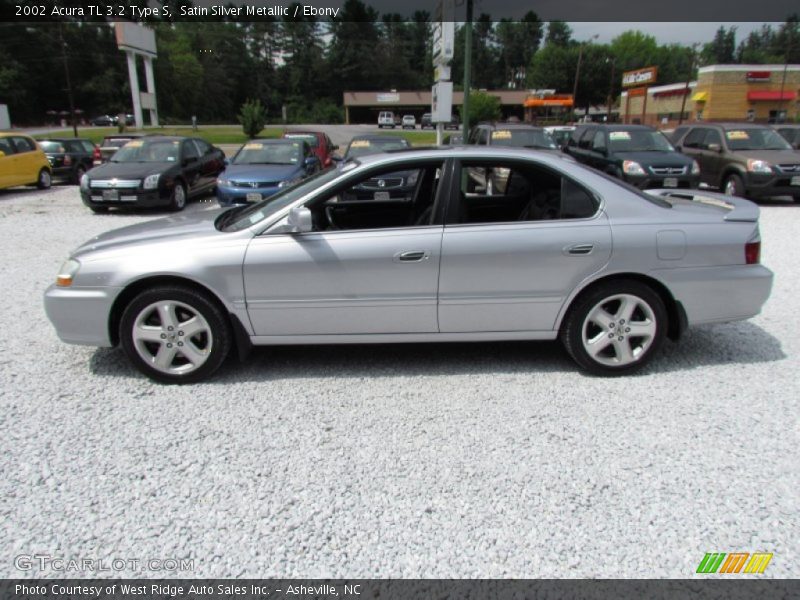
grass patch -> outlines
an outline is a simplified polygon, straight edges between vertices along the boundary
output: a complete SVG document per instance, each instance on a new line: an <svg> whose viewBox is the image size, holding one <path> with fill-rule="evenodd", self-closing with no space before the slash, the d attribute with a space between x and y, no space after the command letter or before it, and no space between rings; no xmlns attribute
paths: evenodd
<svg viewBox="0 0 800 600"><path fill-rule="evenodd" d="M150 134L198 137L212 144L230 144L243 143L249 139L238 126L200 127L194 132L190 126L167 126L169 127L147 128L140 130L129 128L125 132L142 132ZM118 134L117 127L89 127L77 129L79 137L89 139L93 142L99 144L105 136ZM33 137L37 139L46 139L50 137L72 137L73 133L71 128L52 130L46 134L38 134ZM257 136L263 138L279 138L284 131L284 127L267 127Z"/></svg>
<svg viewBox="0 0 800 600"><path fill-rule="evenodd" d="M436 142L436 135L435 131L396 131L393 130L380 132L384 135L404 138L414 146L421 146L434 145Z"/></svg>

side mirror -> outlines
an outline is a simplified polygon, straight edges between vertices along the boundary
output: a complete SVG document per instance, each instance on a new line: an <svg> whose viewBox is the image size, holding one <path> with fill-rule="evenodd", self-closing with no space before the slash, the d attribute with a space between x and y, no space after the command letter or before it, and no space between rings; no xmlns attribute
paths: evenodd
<svg viewBox="0 0 800 600"><path fill-rule="evenodd" d="M707 149L712 152L716 152L718 153L722 151L721 144L712 143L707 145Z"/></svg>
<svg viewBox="0 0 800 600"><path fill-rule="evenodd" d="M230 165L230 159L226 157L226 158L223 159L223 162L225 166L226 167Z"/></svg>
<svg viewBox="0 0 800 600"><path fill-rule="evenodd" d="M313 223L311 210L304 206L299 206L291 209L289 213L287 221L290 228L289 231L292 233L301 233L313 231Z"/></svg>
<svg viewBox="0 0 800 600"><path fill-rule="evenodd" d="M318 162L318 159L315 157L307 157L304 162L305 166L307 167L311 167L315 166Z"/></svg>

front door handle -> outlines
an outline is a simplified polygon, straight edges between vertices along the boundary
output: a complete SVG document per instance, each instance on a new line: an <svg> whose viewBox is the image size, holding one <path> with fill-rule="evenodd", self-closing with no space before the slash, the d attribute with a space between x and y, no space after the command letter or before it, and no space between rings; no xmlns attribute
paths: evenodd
<svg viewBox="0 0 800 600"><path fill-rule="evenodd" d="M395 262L418 262L428 258L430 254L426 251L422 250L415 250L413 251L406 251L400 252L394 255L393 260Z"/></svg>
<svg viewBox="0 0 800 600"><path fill-rule="evenodd" d="M582 243L580 244L576 244L565 248L565 253L569 255L587 255L592 252L594 247L592 243Z"/></svg>

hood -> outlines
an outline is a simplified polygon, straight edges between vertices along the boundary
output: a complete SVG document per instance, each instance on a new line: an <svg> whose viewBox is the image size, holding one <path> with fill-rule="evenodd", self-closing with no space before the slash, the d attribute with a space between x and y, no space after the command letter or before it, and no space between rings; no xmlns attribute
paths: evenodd
<svg viewBox="0 0 800 600"><path fill-rule="evenodd" d="M302 164L279 165L240 165L230 164L220 176L227 179L233 179L237 181L280 181L292 178L302 172Z"/></svg>
<svg viewBox="0 0 800 600"><path fill-rule="evenodd" d="M145 222L116 229L98 235L77 248L70 254L76 257L99 250L106 250L127 247L143 242L153 243L160 240L173 241L185 237L190 237L212 233L216 231L214 224L217 217L227 209L218 208L185 215L177 215Z"/></svg>
<svg viewBox="0 0 800 600"><path fill-rule="evenodd" d="M613 156L621 160L629 160L637 162L643 166L652 166L675 167L687 166L692 167L693 159L685 155L675 152L645 151L632 151L630 152L614 152Z"/></svg>
<svg viewBox="0 0 800 600"><path fill-rule="evenodd" d="M92 169L89 174L90 179L109 179L113 178L126 179L142 179L149 175L157 173L162 173L173 167L178 165L174 162L167 162L163 163L153 162L144 163L130 162L118 163L108 162Z"/></svg>
<svg viewBox="0 0 800 600"><path fill-rule="evenodd" d="M800 164L800 154L795 150L746 150L734 151L733 154L737 157L745 160L750 159L766 161L773 165L782 164Z"/></svg>

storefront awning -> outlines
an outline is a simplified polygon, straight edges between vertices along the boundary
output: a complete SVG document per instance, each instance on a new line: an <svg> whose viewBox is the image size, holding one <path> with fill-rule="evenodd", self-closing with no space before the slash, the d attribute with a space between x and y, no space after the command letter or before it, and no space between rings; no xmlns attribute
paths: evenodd
<svg viewBox="0 0 800 600"><path fill-rule="evenodd" d="M692 97L692 101L697 102L706 102L708 98L708 92L696 92Z"/></svg>
<svg viewBox="0 0 800 600"><path fill-rule="evenodd" d="M794 91L786 91L782 92L778 91L750 91L747 95L748 101L786 101L795 99L796 95Z"/></svg>
<svg viewBox="0 0 800 600"><path fill-rule="evenodd" d="M572 98L530 98L525 100L524 105L526 107L547 107L554 106L569 107L573 106L573 102Z"/></svg>

